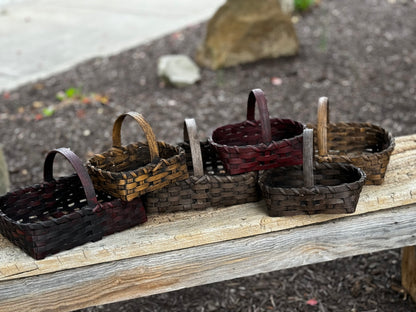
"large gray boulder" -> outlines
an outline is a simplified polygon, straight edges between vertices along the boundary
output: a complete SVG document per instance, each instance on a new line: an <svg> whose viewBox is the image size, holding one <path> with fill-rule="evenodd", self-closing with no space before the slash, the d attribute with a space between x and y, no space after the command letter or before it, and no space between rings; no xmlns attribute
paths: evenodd
<svg viewBox="0 0 416 312"><path fill-rule="evenodd" d="M4 156L3 149L2 145L0 143L0 195L2 195L9 191L10 185L8 169L8 167Z"/></svg>
<svg viewBox="0 0 416 312"><path fill-rule="evenodd" d="M187 55L178 55L165 55L159 58L158 63L158 75L173 86L180 87L191 85L195 83L200 80L200 69Z"/></svg>
<svg viewBox="0 0 416 312"><path fill-rule="evenodd" d="M283 12L279 0L228 0L215 14L210 20L207 26L206 38L197 51L196 60L200 65L213 69L232 66L239 64L252 62L261 59L295 55L298 51L299 46L297 36L290 15ZM285 6L286 13L292 9Z"/></svg>

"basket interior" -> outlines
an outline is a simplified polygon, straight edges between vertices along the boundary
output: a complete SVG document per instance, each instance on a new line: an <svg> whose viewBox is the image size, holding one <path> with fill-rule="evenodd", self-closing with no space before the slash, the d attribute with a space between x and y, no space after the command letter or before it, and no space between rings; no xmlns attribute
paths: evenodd
<svg viewBox="0 0 416 312"><path fill-rule="evenodd" d="M206 175L227 175L223 164L217 156L216 152L211 146L208 141L203 141L205 142L200 142L200 146L201 150L202 158L204 173ZM185 150L187 168L190 175L194 175L193 168L192 157L191 152L190 145L187 143L182 143L178 144Z"/></svg>
<svg viewBox="0 0 416 312"><path fill-rule="evenodd" d="M358 181L361 177L360 171L351 166L340 166L336 164L327 164L323 165L319 164L315 164L314 171L314 186L334 186L346 183L352 183ZM283 167L270 170L265 173L263 183L270 187L285 188L297 188L304 187L302 166L295 166L291 167Z"/></svg>
<svg viewBox="0 0 416 312"><path fill-rule="evenodd" d="M387 149L391 143L388 134L384 129L376 127L360 126L358 124L354 125L340 124L330 124L328 128L327 139L328 153L331 155L336 155L340 156L345 155L353 155L372 154L381 152ZM314 131L315 146L317 146L317 142L316 131Z"/></svg>
<svg viewBox="0 0 416 312"><path fill-rule="evenodd" d="M98 169L114 172L130 171L147 165L151 162L149 148L148 144L139 142L118 148L112 148L108 151L99 155L92 157L89 161L91 165ZM167 159L178 155L178 149L172 146L158 142L159 150L159 158L154 159L154 163L159 162L160 158Z"/></svg>
<svg viewBox="0 0 416 312"><path fill-rule="evenodd" d="M78 176L74 174L72 176L60 178L52 182L47 182L19 190L15 192L9 193L0 198L0 210L9 218L15 222L24 223L33 223L61 217L80 210L87 207L87 200L82 186ZM97 197L99 202L106 202L114 199L110 196L97 191Z"/></svg>
<svg viewBox="0 0 416 312"><path fill-rule="evenodd" d="M262 143L261 128L261 122L259 121L252 122L248 121L244 121L244 122L236 124L224 126L216 129L213 133L212 138L217 144L235 146L256 145ZM289 139L302 134L303 132L303 124L287 119L279 119L275 118L270 120L271 123L272 141L280 141L284 139Z"/></svg>

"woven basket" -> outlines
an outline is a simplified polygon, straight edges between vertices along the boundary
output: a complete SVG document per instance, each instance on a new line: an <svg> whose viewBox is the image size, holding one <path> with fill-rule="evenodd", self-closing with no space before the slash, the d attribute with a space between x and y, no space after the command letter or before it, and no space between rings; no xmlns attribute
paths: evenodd
<svg viewBox="0 0 416 312"><path fill-rule="evenodd" d="M78 157L67 148L61 148L49 152L45 160L44 171L44 178L45 182L17 190L6 194L0 198L0 233L35 259L42 259L49 255L78 246L91 241L99 241L103 236L121 231L147 221L146 215L140 197L130 202L124 202L101 193L95 193L92 183L85 168ZM53 161L57 153L62 154L72 165L77 174L55 180L52 174Z"/></svg>
<svg viewBox="0 0 416 312"><path fill-rule="evenodd" d="M194 119L185 119L184 126L184 143L179 144L186 152L188 168L190 175L188 179L175 183L157 191L149 193L145 196L145 206L148 213L157 213L205 209L211 207L223 207L255 201L259 200L259 193L257 183L258 176L257 172L250 172L238 175L226 175L222 163L217 157L215 152L211 147L208 142L199 142L197 135L196 124Z"/></svg>
<svg viewBox="0 0 416 312"><path fill-rule="evenodd" d="M297 165L302 163L302 132L304 127L301 123L287 119L270 119L266 99L262 90L258 89L254 89L249 93L247 108L247 120L240 123L223 126L214 130L212 136L209 140L210 144L214 147L223 163L228 174L238 174L246 172L264 170L276 167L283 166ZM260 120L255 120L255 106L256 102L260 113Z"/></svg>
<svg viewBox="0 0 416 312"><path fill-rule="evenodd" d="M188 174L186 163L185 151L181 148L177 146L173 146L161 141L157 142L154 134L151 128L142 115L135 112L129 112L119 116L114 123L113 132L113 147L109 150L101 154L94 155L87 163L88 170L96 189L107 192L113 196L126 201L129 201L141 195L164 187L174 182L188 178ZM139 142L124 146L121 145L121 129L122 123L126 116L132 117L142 128L146 136L147 142L143 143Z"/></svg>
<svg viewBox="0 0 416 312"><path fill-rule="evenodd" d="M329 123L329 104L327 98L323 97L319 99L318 114L318 121L317 125L309 125L316 130L314 141L317 148L317 153L314 158L319 162L330 162L349 163L361 168L367 175L366 184L379 185L383 183L390 157L395 145L394 139L391 133L380 127L369 123Z"/></svg>
<svg viewBox="0 0 416 312"><path fill-rule="evenodd" d="M360 169L350 164L332 163L313 163L312 140L313 134L305 132L304 136L304 140L310 140L310 144L305 144L305 146L310 146L310 152L305 148L304 153L305 157L303 166L283 167L265 171L259 178L259 183L267 208L270 217L324 213L328 214L345 213L354 213L358 202L360 193L365 182L365 173Z"/></svg>

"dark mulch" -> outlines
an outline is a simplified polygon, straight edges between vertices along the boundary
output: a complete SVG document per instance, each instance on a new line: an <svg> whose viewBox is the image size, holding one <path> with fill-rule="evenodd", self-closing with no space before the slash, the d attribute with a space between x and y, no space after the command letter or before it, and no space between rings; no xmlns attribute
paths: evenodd
<svg viewBox="0 0 416 312"><path fill-rule="evenodd" d="M13 187L23 186L40 181L45 153L55 147L68 146L86 160L92 153L104 151L110 147L112 122L118 114L130 110L142 112L153 127L158 138L170 142L181 141L183 118L196 117L201 137L208 136L215 127L232 122L242 121L245 117L245 104L249 90L258 87L264 90L268 99L271 115L290 118L305 122L316 121L317 98L324 95L331 97L331 120L370 121L388 129L397 135L416 133L416 48L416 3L410 0L400 1L375 0L357 1L327 0L302 16L296 26L301 46L300 54L295 57L262 61L251 64L215 71L203 69L201 82L191 87L176 89L164 85L156 75L157 58L163 54L182 53L192 56L204 33L205 24L197 25L114 56L89 60L70 70L41 81L23 86L0 96L0 125L5 152L9 162ZM343 311L415 311L416 305L400 292L400 250L382 252L223 282L125 302L87 309L82 311ZM71 87L80 87L85 94L95 93L110 98L109 104L100 99L85 103L78 101L58 102L56 94ZM134 123L127 123L122 135L125 142L141 140L143 135ZM52 117L42 117L42 110L47 106L55 110ZM64 174L70 170L59 162L56 167L57 174ZM319 302L314 306L307 305L306 301L313 298ZM273 77L281 78L282 85L272 84Z"/></svg>

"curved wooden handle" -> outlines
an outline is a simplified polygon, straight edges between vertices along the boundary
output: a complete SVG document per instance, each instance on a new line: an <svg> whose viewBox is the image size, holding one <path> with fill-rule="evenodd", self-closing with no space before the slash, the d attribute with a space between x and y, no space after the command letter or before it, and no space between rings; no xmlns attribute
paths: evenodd
<svg viewBox="0 0 416 312"><path fill-rule="evenodd" d="M191 150L192 161L194 176L199 177L203 176L204 174L203 164L200 143L198 139L195 119L185 119L184 124L184 141L189 142Z"/></svg>
<svg viewBox="0 0 416 312"><path fill-rule="evenodd" d="M145 134L147 142L149 146L150 156L150 160L153 161L154 159L159 157L159 151L157 142L153 131L151 127L147 121L146 121L142 115L136 112L128 112L119 116L114 123L112 136L113 142L113 147L121 147L121 127L124 120L126 116L132 117L141 127Z"/></svg>
<svg viewBox="0 0 416 312"><path fill-rule="evenodd" d="M79 178L84 189L87 201L89 207L94 208L98 205L98 201L96 195L91 179L86 169L83 165L79 157L68 148L59 148L53 150L48 153L45 159L44 166L44 181L49 182L54 181L53 174L53 166L55 155L58 153L64 156L70 163L74 169Z"/></svg>
<svg viewBox="0 0 416 312"><path fill-rule="evenodd" d="M329 102L327 97L320 97L319 100L318 105L317 128L317 134L318 156L324 156L328 154L327 141L327 132L329 121Z"/></svg>
<svg viewBox="0 0 416 312"><path fill-rule="evenodd" d="M262 138L263 142L267 145L272 141L271 128L270 119L267 105L267 101L265 97L264 92L260 89L253 89L249 94L247 105L247 121L255 121L255 104L257 103L260 115L261 126L262 130Z"/></svg>

